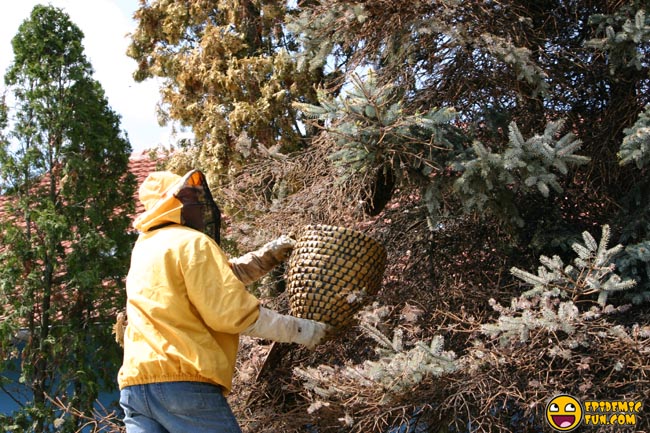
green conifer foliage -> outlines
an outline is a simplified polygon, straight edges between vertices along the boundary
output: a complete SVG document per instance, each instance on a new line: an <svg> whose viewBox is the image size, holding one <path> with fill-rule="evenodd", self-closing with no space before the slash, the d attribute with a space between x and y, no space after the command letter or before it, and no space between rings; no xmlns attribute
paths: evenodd
<svg viewBox="0 0 650 433"><path fill-rule="evenodd" d="M571 246L578 257L574 259L573 265L564 265L559 256L547 257L541 255L540 260L543 266L539 267L537 276L515 267L511 269L511 274L534 287L525 293L523 297L544 296L548 294L576 302L592 296L597 296L597 303L601 306L605 306L613 292L626 291L636 286L636 280L628 278L623 278L615 272L614 260L624 249L620 244L608 249L610 237L610 229L608 225L603 225L601 241L597 242L588 231L583 232L584 243L575 243Z"/></svg>
<svg viewBox="0 0 650 433"><path fill-rule="evenodd" d="M482 212L491 211L519 225L524 225L516 205L517 197L521 194L539 193L544 197L549 197L550 191L563 192L558 175L567 175L571 166L586 164L590 158L576 154L582 145L572 132L560 136L565 121L549 122L543 133L525 140L515 122L509 125L508 145L501 153L491 153L480 141L475 141L470 152L464 149L457 137L463 134L451 123L456 117L455 110L448 108L432 109L428 112L409 114L405 112L405 102L398 89L391 85L378 86L375 74L371 72L365 80L355 75L351 87L334 99L323 90L319 91L319 106L301 103L294 104L308 118L317 119L335 144L329 156L334 164L344 168L341 179L354 175L394 170L399 180L416 178L423 187L425 203L429 211L430 223L437 219L440 206L441 191L448 193L452 185L445 177L439 176L447 166L460 173L452 187L466 210Z"/></svg>
<svg viewBox="0 0 650 433"><path fill-rule="evenodd" d="M624 252L616 261L616 266L620 274L632 279L637 282L638 290L631 294L631 301L638 304L650 301L650 241L644 241L642 242L626 246Z"/></svg>
<svg viewBox="0 0 650 433"><path fill-rule="evenodd" d="M650 41L650 23L646 17L646 11L642 9L635 9L634 4L622 4L619 9L610 14L598 13L594 14L589 17L590 24L597 26L600 34L604 37L589 40L588 45L605 51L609 54L610 72L613 75L627 68L643 69L646 64L646 51L643 45Z"/></svg>
<svg viewBox="0 0 650 433"><path fill-rule="evenodd" d="M357 363L351 362L341 366L320 365L316 367L296 367L293 371L294 376L301 381L308 398L311 402L308 412L318 414L330 410L345 410L345 416L338 419L339 423L338 428L347 428L353 431L374 431L373 423L378 420L362 415L363 411L371 410L379 412L382 418L392 412L398 413L404 408L400 406L411 390L420 386L431 386L432 381L452 375L462 366L455 352L444 349L445 343L443 336L437 335L430 340L411 342L406 336L405 327L396 327L392 333L392 338L378 328L385 328L384 316L387 307L375 305L362 311L360 327L375 347L376 359Z"/></svg>
<svg viewBox="0 0 650 433"><path fill-rule="evenodd" d="M466 209L480 210L487 205L498 210L498 214L520 226L527 217L519 215L516 208L525 190L538 189L541 199L527 199L528 214L535 216L536 203L550 207L558 200L557 190L591 207L600 207L603 200L581 190L583 184L621 199L635 181L643 182L641 174L622 169L616 156L619 151L624 161L640 161L644 138L643 121L629 130L648 99L648 92L638 90L647 87L648 20L642 6L637 2L609 4L592 2L547 2L543 4L514 2L400 2L385 0L374 2L310 2L289 18L289 26L302 44L301 62L314 67L327 65L338 70L350 82L356 72L371 67L382 86L391 83L403 92L402 113L423 113L437 106L454 108L469 152L480 156L472 163L469 158L453 168L465 177L455 186L460 193L473 184L463 196ZM554 132L581 144L581 158L555 158L555 165L538 164L520 175L490 167L515 145L511 133L513 121L523 136L529 137L560 124L563 128ZM542 161L539 146L522 146L520 162ZM588 164L587 177L567 175L566 167ZM444 188L429 188L427 196L445 197ZM515 177L524 185L513 189L508 184ZM577 215L561 215L557 215L576 220ZM475 190L477 197L469 197Z"/></svg>
<svg viewBox="0 0 650 433"><path fill-rule="evenodd" d="M316 119L333 142L328 158L340 169L338 176L339 181L344 181L349 177L361 177L367 179L355 184L367 189L374 185L374 181L380 174L393 173L399 182L415 177L421 185L435 185L428 180L432 174L444 170L447 161L459 151L448 137L449 123L455 116L454 110L447 108L433 109L425 113L408 114L404 112L404 102L399 90L391 85L378 85L375 75L371 72L365 77L354 76L351 87L335 98L322 89L318 91L319 105L299 103L293 105L309 119ZM426 204L432 209L437 209L438 203L434 200L436 196L432 195Z"/></svg>
<svg viewBox="0 0 650 433"><path fill-rule="evenodd" d="M122 290L133 238L129 233L130 214L133 210L134 177L127 172L131 146L119 126L119 116L110 109L101 86L92 77L92 69L83 52L83 34L61 9L36 5L13 39L14 61L6 73L5 82L15 103L8 112L11 119L9 139L0 142L0 179L6 200L5 217L0 223L0 304L4 308L0 336L1 372L16 362L20 367L20 380L31 393L29 400L17 413L0 415L0 424L11 431L54 432L55 407L50 399L60 398L85 414L92 414L94 403L102 386L112 388L120 359L111 332L114 314L124 303ZM76 432L84 421L77 415L67 415L56 422L56 431Z"/></svg>
<svg viewBox="0 0 650 433"><path fill-rule="evenodd" d="M564 121L548 122L543 133L525 140L515 122L509 125L508 147L501 153L492 153L479 141L474 142L473 147L476 157L460 164L462 173L455 183L454 188L462 198L462 202L467 209L481 211L492 209L521 226L525 225L515 205L516 199L519 192L529 193L535 190L545 197L549 197L551 189L561 194L563 190L556 172L562 175L568 174L570 166L586 164L590 158L574 153L580 149L581 143L572 132L559 137Z"/></svg>
<svg viewBox="0 0 650 433"><path fill-rule="evenodd" d="M650 106L646 106L643 112L640 113L639 117L633 126L624 130L626 135L621 145L618 155L620 159L620 164L623 165L634 163L638 169L642 169L650 160Z"/></svg>

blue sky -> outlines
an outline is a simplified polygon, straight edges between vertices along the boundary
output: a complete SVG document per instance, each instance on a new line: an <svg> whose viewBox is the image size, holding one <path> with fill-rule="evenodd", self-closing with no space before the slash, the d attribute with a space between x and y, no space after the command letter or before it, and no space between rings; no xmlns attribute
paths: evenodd
<svg viewBox="0 0 650 433"><path fill-rule="evenodd" d="M89 59L95 72L95 78L100 82L106 93L111 108L122 117L121 126L126 132L135 153L161 145L166 147L176 140L171 135L171 127L162 128L158 124L156 114L156 105L159 100L158 83L150 79L142 83L137 83L131 78L137 64L125 54L129 42L127 34L135 30L136 22L131 18L138 7L139 0L23 0L3 5L0 21L0 71L2 75L0 82L0 92L4 91L4 74L13 59L11 40L17 32L20 24L28 18L34 6L38 4L48 4L63 9L84 33L85 54Z"/></svg>

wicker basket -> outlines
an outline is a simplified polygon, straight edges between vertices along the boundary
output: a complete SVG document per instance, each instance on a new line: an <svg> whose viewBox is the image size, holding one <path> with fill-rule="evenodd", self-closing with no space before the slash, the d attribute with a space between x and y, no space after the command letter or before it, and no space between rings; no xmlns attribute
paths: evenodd
<svg viewBox="0 0 650 433"><path fill-rule="evenodd" d="M324 322L336 328L344 327L352 321L354 314L376 294L380 288L386 263L386 250L379 242L360 232L347 228L325 225L311 225L305 227L298 237L287 267L287 285L290 296L291 313L295 316Z"/></svg>

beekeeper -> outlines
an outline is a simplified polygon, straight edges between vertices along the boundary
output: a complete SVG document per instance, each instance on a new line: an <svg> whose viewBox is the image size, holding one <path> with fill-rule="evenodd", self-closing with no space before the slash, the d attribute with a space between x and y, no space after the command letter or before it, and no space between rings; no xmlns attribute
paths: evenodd
<svg viewBox="0 0 650 433"><path fill-rule="evenodd" d="M283 342L294 342L312 348L322 340L327 330L326 324L280 314L261 306L258 299L246 290L244 284L256 280L286 258L293 245L291 239L284 236L231 263L219 246L220 213L212 197L204 175L197 169L182 177L169 172L154 172L147 177L139 189L139 197L146 210L134 221L135 228L141 233L133 249L130 268L126 282L128 323L124 332L124 360L118 375L120 402L125 414L124 421L128 433L189 432L241 432L225 397L231 389L240 334Z"/></svg>

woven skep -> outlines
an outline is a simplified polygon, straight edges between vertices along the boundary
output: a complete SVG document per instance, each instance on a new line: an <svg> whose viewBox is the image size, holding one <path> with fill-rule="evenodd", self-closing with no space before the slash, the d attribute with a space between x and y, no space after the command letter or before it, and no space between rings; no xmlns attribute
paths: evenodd
<svg viewBox="0 0 650 433"><path fill-rule="evenodd" d="M292 315L326 323L337 329L347 326L353 320L354 314L376 294L380 288L386 264L386 250L379 242L365 234L348 228L325 225L309 225L304 228L297 237L297 242L288 261L286 280L290 296L289 301Z"/></svg>

